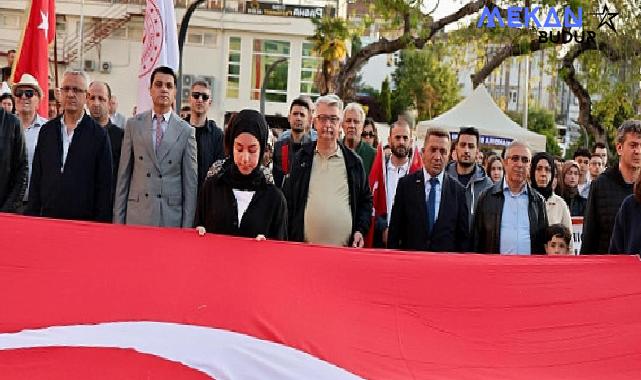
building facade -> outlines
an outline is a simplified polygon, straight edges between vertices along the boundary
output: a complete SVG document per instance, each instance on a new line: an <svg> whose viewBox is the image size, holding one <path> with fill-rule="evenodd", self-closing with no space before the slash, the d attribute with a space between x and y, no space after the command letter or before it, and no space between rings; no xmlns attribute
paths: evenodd
<svg viewBox="0 0 641 380"><path fill-rule="evenodd" d="M265 111L266 115L287 114L289 103L301 94L317 96L314 80L320 61L312 52L312 43L307 39L315 33L311 18L320 16L325 12L345 14L346 0L331 0L268 2L229 0L223 2L207 0L191 17L183 54L182 101L186 104L191 83L200 77L212 83L213 102L209 117L222 124L225 113L248 108L258 109L260 105L260 91L266 70L274 61L284 58L274 69L267 82ZM136 103L138 74L142 44L145 0L58 0L56 4L57 22L57 54L51 49L51 82L54 86L54 56L57 57L59 76L69 67L86 69L92 79L108 82L119 99L119 112L130 116ZM25 20L24 10L29 2L25 0L3 0L0 4L0 53L17 47ZM176 21L180 24L190 0L175 0Z"/></svg>

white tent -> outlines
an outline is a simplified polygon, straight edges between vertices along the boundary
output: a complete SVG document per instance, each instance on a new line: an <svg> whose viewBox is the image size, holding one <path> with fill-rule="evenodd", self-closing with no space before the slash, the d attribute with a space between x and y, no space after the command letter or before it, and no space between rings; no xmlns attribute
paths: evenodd
<svg viewBox="0 0 641 380"><path fill-rule="evenodd" d="M480 84L472 94L448 111L432 120L422 121L417 124L417 135L418 141L422 141L429 127L440 127L451 133L456 132L463 126L474 126L481 132L481 145L507 145L513 140L527 141L535 152L546 150L546 137L523 128L506 116L494 102L484 85Z"/></svg>

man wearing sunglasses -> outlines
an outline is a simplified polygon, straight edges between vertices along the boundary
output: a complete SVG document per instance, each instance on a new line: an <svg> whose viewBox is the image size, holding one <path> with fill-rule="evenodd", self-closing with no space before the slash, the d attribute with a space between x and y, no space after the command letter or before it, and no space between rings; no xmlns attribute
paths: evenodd
<svg viewBox="0 0 641 380"><path fill-rule="evenodd" d="M494 253L518 255L545 254L545 232L548 224L544 198L530 186L527 181L532 155L528 145L518 141L513 141L506 149L503 160L505 174L503 179L482 193L478 201L473 223L473 242L475 251L479 253Z"/></svg>
<svg viewBox="0 0 641 380"><path fill-rule="evenodd" d="M37 113L42 95L42 91L36 78L29 74L23 74L19 82L14 84L13 91L16 101L16 112L22 126L24 132L28 163L28 167L27 188L23 197L21 206L18 210L21 214L25 210L28 199L29 180L31 175L33 159L38 138L41 128L47 121Z"/></svg>
<svg viewBox="0 0 641 380"><path fill-rule="evenodd" d="M205 81L197 80L191 85L191 93L189 98L190 108L189 122L196 130L197 157L198 173L198 193L206 177L209 167L216 161L224 158L223 134L222 130L218 128L214 120L209 120L207 116L212 103L211 92L209 84Z"/></svg>

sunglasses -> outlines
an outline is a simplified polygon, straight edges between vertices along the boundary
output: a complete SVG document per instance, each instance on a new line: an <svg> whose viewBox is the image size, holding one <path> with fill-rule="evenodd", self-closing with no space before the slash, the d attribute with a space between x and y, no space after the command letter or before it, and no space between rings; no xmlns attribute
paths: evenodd
<svg viewBox="0 0 641 380"><path fill-rule="evenodd" d="M361 137L366 138L372 138L374 137L374 133L372 132L363 132L361 135Z"/></svg>
<svg viewBox="0 0 641 380"><path fill-rule="evenodd" d="M196 92L192 92L191 95L193 99L197 100L201 97L203 101L206 101L210 99L210 95L206 94L207 93Z"/></svg>
<svg viewBox="0 0 641 380"><path fill-rule="evenodd" d="M36 93L35 90L31 89L27 89L21 90L23 89L19 89L15 91L15 94L16 98L21 98L23 95L27 97L28 98L32 98L35 94Z"/></svg>

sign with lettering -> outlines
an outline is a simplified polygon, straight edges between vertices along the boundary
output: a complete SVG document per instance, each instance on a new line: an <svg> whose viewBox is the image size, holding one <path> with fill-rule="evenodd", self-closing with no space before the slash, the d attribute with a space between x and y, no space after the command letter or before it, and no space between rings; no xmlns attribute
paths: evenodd
<svg viewBox="0 0 641 380"><path fill-rule="evenodd" d="M335 17L335 8L314 6L307 6L288 4L272 3L252 1L246 1L245 13L249 14L275 16L293 17L312 18L321 18L324 16Z"/></svg>
<svg viewBox="0 0 641 380"><path fill-rule="evenodd" d="M503 146L507 146L514 140L510 138L496 136L486 135L480 135L480 144L483 145ZM458 132L450 132L450 134L452 141L456 140L458 137Z"/></svg>

